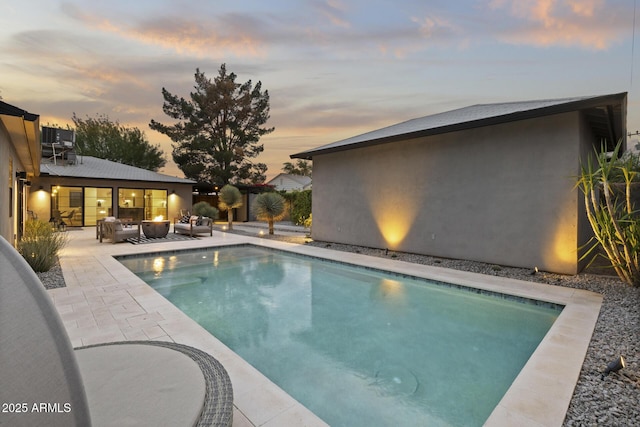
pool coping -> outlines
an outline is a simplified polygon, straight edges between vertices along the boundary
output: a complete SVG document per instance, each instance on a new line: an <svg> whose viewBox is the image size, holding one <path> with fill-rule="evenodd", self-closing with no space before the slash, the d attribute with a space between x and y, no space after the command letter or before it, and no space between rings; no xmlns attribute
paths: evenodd
<svg viewBox="0 0 640 427"><path fill-rule="evenodd" d="M119 333L123 340L139 338L138 322L142 322L147 339L171 340L195 347L210 353L219 360L229 372L235 393L234 425L327 425L283 391L122 265L113 256L240 244L250 244L407 275L562 305L564 309L486 422L485 426L550 426L562 424L572 396L601 307L602 296L589 291L479 274L309 246L219 232L214 232L214 236L190 242L155 243L142 246L97 244L84 237L72 240L60 257L68 289L49 291L59 310L74 346L117 340ZM109 293L114 291L123 302L109 305ZM77 266L76 257L84 257L88 267ZM101 322L109 313L116 325ZM132 310L131 317L121 313L121 306ZM135 301L136 306L124 301L128 295ZM86 313L85 304L91 314Z"/></svg>

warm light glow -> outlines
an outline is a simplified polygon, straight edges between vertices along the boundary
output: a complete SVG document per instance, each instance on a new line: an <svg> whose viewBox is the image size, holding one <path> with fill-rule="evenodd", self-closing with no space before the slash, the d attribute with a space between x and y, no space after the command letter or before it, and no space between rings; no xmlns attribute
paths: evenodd
<svg viewBox="0 0 640 427"><path fill-rule="evenodd" d="M404 163L395 162L387 164L387 174L381 174L374 168L370 168L359 171L359 180L364 190L364 195L369 205L369 211L373 217L383 240L380 244L387 248L394 250L400 249L404 240L413 227L418 211L421 198L416 196L413 192L404 190L394 184L409 182L414 179L411 170L406 168ZM392 177L390 181L387 177Z"/></svg>
<svg viewBox="0 0 640 427"><path fill-rule="evenodd" d="M227 226L223 226L222 229L224 231L228 230L227 229Z"/></svg>
<svg viewBox="0 0 640 427"><path fill-rule="evenodd" d="M390 308L397 308L403 306L406 301L406 294L404 285L399 281L383 278L375 289L376 294L376 298Z"/></svg>
<svg viewBox="0 0 640 427"><path fill-rule="evenodd" d="M164 218L163 215L161 215L154 217L153 220L154 221L156 222L163 221Z"/></svg>
<svg viewBox="0 0 640 427"><path fill-rule="evenodd" d="M573 224L575 207L569 200L566 202L557 216L558 219L552 232L553 233L549 238L549 245L543 255L545 263L544 269L554 271L563 271L576 265L578 258L577 248L578 244L576 240L577 235L575 223Z"/></svg>
<svg viewBox="0 0 640 427"><path fill-rule="evenodd" d="M393 250L398 249L412 228L417 212L416 203L409 194L406 194L407 201L402 201L384 206L382 200L376 203L372 202L372 204L381 205L371 209L380 232L388 248Z"/></svg>
<svg viewBox="0 0 640 427"><path fill-rule="evenodd" d="M263 236L264 235L264 231L262 230L260 230L259 233L260 236Z"/></svg>
<svg viewBox="0 0 640 427"><path fill-rule="evenodd" d="M404 294L404 287L401 282L389 279L382 279L379 286L380 290L384 295L397 296Z"/></svg>
<svg viewBox="0 0 640 427"><path fill-rule="evenodd" d="M160 257L154 259L152 268L155 273L161 273L164 269L164 258Z"/></svg>

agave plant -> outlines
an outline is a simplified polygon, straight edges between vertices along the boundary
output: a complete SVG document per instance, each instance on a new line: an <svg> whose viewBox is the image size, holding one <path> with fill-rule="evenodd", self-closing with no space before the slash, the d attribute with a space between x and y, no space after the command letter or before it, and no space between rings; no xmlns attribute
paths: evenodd
<svg viewBox="0 0 640 427"><path fill-rule="evenodd" d="M270 236L274 234L274 222L282 219L285 215L285 199L280 194L272 192L264 193L257 196L252 207L253 212L259 220L263 220L268 222L269 232Z"/></svg>
<svg viewBox="0 0 640 427"><path fill-rule="evenodd" d="M639 172L634 166L634 159L628 156L621 160L617 160L622 140L616 146L610 161L604 149L596 153L596 165L590 157L586 164L581 164L581 174L578 178L577 186L583 191L587 216L595 236L587 243L588 249L581 259L586 258L601 246L619 278L631 286L640 286L640 213L632 202L632 184Z"/></svg>
<svg viewBox="0 0 640 427"><path fill-rule="evenodd" d="M220 189L219 196L219 201L218 205L219 209L223 211L227 211L228 215L228 226L230 230L232 229L233 215L233 209L242 206L242 196L239 190L235 187L229 184L227 184Z"/></svg>

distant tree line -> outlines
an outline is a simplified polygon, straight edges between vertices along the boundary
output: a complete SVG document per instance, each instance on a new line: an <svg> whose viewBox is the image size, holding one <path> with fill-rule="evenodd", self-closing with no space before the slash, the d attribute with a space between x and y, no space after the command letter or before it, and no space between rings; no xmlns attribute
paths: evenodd
<svg viewBox="0 0 640 427"><path fill-rule="evenodd" d="M75 125L76 141L76 150L79 155L92 156L154 171L158 170L166 164L165 156L159 145L150 144L143 131L135 127L128 127L120 125L118 121L112 121L105 115L99 115L95 118L89 117L84 119L80 118L74 113L72 119Z"/></svg>

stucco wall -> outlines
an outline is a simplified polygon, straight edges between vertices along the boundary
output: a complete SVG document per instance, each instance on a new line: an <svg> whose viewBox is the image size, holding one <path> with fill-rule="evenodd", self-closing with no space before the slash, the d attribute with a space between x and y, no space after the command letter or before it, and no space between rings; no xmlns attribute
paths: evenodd
<svg viewBox="0 0 640 427"><path fill-rule="evenodd" d="M579 112L553 116L322 155L314 155L313 238L317 240L355 244L451 258L472 260L572 274L577 272L579 228L584 234L584 227L579 218L580 194L573 186L579 169L579 157L584 148L580 141L587 131Z"/></svg>
<svg viewBox="0 0 640 427"><path fill-rule="evenodd" d="M10 243L15 244L16 222L16 218L17 188L15 175L16 171L23 171L24 169L14 150L8 134L2 123L0 121L0 234ZM13 215L10 211L10 207L13 207ZM10 196L12 200L10 203Z"/></svg>
<svg viewBox="0 0 640 427"><path fill-rule="evenodd" d="M60 177L41 176L33 179L28 198L28 208L33 211L37 215L39 219L48 220L51 214L51 195L50 191L51 187L56 185L65 186L76 186L108 188L109 187L116 188L115 194L117 194L117 188L163 189L168 191L167 209L169 221L179 216L180 209L192 210L192 184L135 181L84 179ZM112 206L117 206L117 200L113 199ZM43 185L43 190L38 189Z"/></svg>

